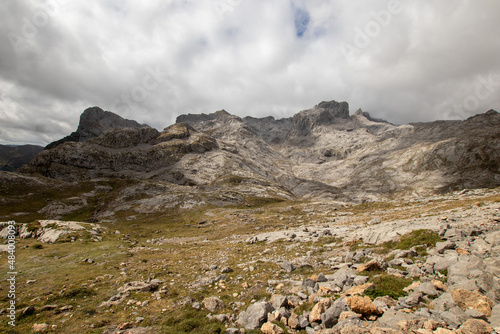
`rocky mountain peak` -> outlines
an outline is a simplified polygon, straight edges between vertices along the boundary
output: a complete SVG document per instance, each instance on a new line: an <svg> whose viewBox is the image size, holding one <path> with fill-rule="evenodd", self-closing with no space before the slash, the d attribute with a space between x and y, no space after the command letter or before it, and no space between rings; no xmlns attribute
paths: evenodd
<svg viewBox="0 0 500 334"><path fill-rule="evenodd" d="M105 111L98 107L89 107L81 114L78 127L76 131L65 137L46 146L46 149L51 149L66 142L83 142L89 139L97 137L109 129L126 128L150 127L144 124L142 125L133 120L125 119L118 115L109 111Z"/></svg>
<svg viewBox="0 0 500 334"><path fill-rule="evenodd" d="M80 141L99 136L106 130L117 128L133 128L142 127L148 125L142 125L135 121L122 118L122 117L109 111L105 111L98 107L92 107L85 110L80 117L79 125L76 132L80 134Z"/></svg>
<svg viewBox="0 0 500 334"><path fill-rule="evenodd" d="M309 110L304 110L293 116L292 120L293 124L291 134L297 136L305 136L309 134L313 128L323 125L327 125L339 122L342 123L350 119L349 114L349 106L347 102L327 101L329 102L324 101Z"/></svg>
<svg viewBox="0 0 500 334"><path fill-rule="evenodd" d="M354 114L354 116L361 116L372 122L385 123L390 123L385 120L377 118L373 118L370 114L369 112L364 112L360 107Z"/></svg>

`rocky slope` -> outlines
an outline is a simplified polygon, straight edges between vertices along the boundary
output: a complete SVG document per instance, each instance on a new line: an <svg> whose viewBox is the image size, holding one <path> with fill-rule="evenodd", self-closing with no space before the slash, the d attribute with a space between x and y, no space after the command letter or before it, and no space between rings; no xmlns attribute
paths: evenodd
<svg viewBox="0 0 500 334"><path fill-rule="evenodd" d="M287 175L333 187L351 200L375 200L395 194L418 192L423 193L464 188L487 187L498 185L500 181L499 157L500 137L498 130L500 115L492 110L464 121L444 121L396 126L381 120L376 120L360 110L350 117L347 103L331 101L321 103L311 109L302 111L290 119L276 120L270 117L259 119L247 117L243 119L221 112L208 115L185 115L178 118L178 122L186 122L201 131L209 132L222 140L231 141L240 148L257 136L270 146L261 144L258 151L249 153L259 156L259 152L272 150L280 155L281 159L275 158L279 166L287 170ZM328 194L327 188L322 190L307 188L300 196L324 196ZM238 127L243 131L230 131L229 126L234 129ZM294 189L291 185L281 182L288 189Z"/></svg>
<svg viewBox="0 0 500 334"><path fill-rule="evenodd" d="M354 333L483 334L498 333L500 329L500 261L500 189L456 192L387 205L368 207L364 205L344 206L328 201L291 203L253 208L213 208L201 210L195 221L173 225L171 221L150 221L146 224L131 222L92 224L78 222L38 221L36 226L18 225L18 257L23 260L23 272L19 275L18 301L24 307L17 309L19 332L39 332L43 329L59 332L83 331L113 334L124 333L264 333L331 334ZM0 304L0 314L5 314L8 304ZM6 322L0 324L0 329L7 328ZM5 230L0 232L0 238L6 236ZM56 281L54 275L65 278Z"/></svg>
<svg viewBox="0 0 500 334"><path fill-rule="evenodd" d="M500 185L500 115L494 110L462 121L447 121L402 125L398 126L374 118L360 110L350 116L347 102L330 101L302 111L288 119L237 117L223 110L210 114L179 116L176 123L161 132L94 107L83 112L78 130L66 138L49 145L22 171L26 173L40 173L45 176L70 181L101 178L125 178L138 180L163 181L179 185L190 185L186 192L206 192L207 187L233 190L240 194L285 199L327 198L344 201L368 201L457 189L490 187Z"/></svg>
<svg viewBox="0 0 500 334"><path fill-rule="evenodd" d="M92 138L97 137L109 129L126 128L137 128L146 126L148 125L142 125L132 120L127 120L109 111L105 111L98 107L92 107L87 109L81 114L79 125L76 131L65 137L48 145L45 149L50 149L67 142L82 142Z"/></svg>

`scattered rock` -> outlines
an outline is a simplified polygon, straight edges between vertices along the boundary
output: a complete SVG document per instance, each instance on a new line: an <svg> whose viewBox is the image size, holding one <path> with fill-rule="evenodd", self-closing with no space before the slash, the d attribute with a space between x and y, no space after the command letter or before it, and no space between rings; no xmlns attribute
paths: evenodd
<svg viewBox="0 0 500 334"><path fill-rule="evenodd" d="M282 334L284 333L283 329L276 325L270 322L266 322L265 325L264 323L260 329L263 334Z"/></svg>
<svg viewBox="0 0 500 334"><path fill-rule="evenodd" d="M354 296L346 298L347 304L350 310L356 313L362 314L364 316L381 315L383 312L375 306L369 297Z"/></svg>
<svg viewBox="0 0 500 334"><path fill-rule="evenodd" d="M337 324L339 320L342 313L349 310L348 305L345 298L338 298L321 316L321 320L323 328L331 328Z"/></svg>
<svg viewBox="0 0 500 334"><path fill-rule="evenodd" d="M288 303L288 300L286 296L280 295L273 295L271 298L270 302L274 309L279 309L282 307L286 307Z"/></svg>
<svg viewBox="0 0 500 334"><path fill-rule="evenodd" d="M287 272L291 272L295 270L295 269L294 265L290 262L288 261L284 261L281 266L282 269Z"/></svg>
<svg viewBox="0 0 500 334"><path fill-rule="evenodd" d="M36 323L32 325L32 328L31 328L34 333L43 333L48 331L49 329L49 325L46 323L38 324Z"/></svg>
<svg viewBox="0 0 500 334"><path fill-rule="evenodd" d="M311 323L316 322L320 322L321 320L321 315L331 306L333 302L331 298L323 298L316 304L314 306L309 316L309 322Z"/></svg>
<svg viewBox="0 0 500 334"><path fill-rule="evenodd" d="M380 263L376 260L372 260L368 262L359 266L358 265L357 271L360 272L367 271L371 271L376 270L380 268Z"/></svg>
<svg viewBox="0 0 500 334"><path fill-rule="evenodd" d="M491 311L494 304L489 298L480 294L479 292L462 289L451 290L451 295L456 304L464 311L471 308L476 310L482 313L487 317L491 317Z"/></svg>
<svg viewBox="0 0 500 334"><path fill-rule="evenodd" d="M368 290L374 287L375 285L372 283L366 283L366 284L355 286L351 288L344 293L346 296L361 295L362 295Z"/></svg>
<svg viewBox="0 0 500 334"><path fill-rule="evenodd" d="M274 310L273 306L269 303L265 302L260 302L252 304L248 307L246 311L241 312L238 318L238 323L246 329L252 330L261 328L262 325L267 321L267 317L268 313L270 313Z"/></svg>
<svg viewBox="0 0 500 334"><path fill-rule="evenodd" d="M477 319L469 319L462 325L460 327L457 331L457 334L487 334L492 333L493 329L488 323L483 320Z"/></svg>
<svg viewBox="0 0 500 334"><path fill-rule="evenodd" d="M216 297L208 297L210 298L205 298L202 302L203 306L209 311L213 313L217 312L219 310L224 308L224 302L220 299Z"/></svg>
<svg viewBox="0 0 500 334"><path fill-rule="evenodd" d="M439 254L443 254L446 250L451 250L455 249L456 245L456 243L451 241L446 241L442 242L438 242L435 247L436 249Z"/></svg>

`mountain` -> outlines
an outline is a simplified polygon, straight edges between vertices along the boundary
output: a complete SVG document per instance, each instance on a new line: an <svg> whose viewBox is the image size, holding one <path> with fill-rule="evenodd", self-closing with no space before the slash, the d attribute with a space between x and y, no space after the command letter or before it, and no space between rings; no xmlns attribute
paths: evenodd
<svg viewBox="0 0 500 334"><path fill-rule="evenodd" d="M11 172L16 170L20 167L30 162L44 147L33 145L0 145L0 170L5 171L9 171Z"/></svg>
<svg viewBox="0 0 500 334"><path fill-rule="evenodd" d="M98 107L92 107L86 109L81 115L79 124L77 130L69 135L46 146L47 150L53 148L66 142L82 142L92 138L97 137L107 130L117 128L135 128L144 127L148 125L142 125L136 122L136 121L124 119L118 115L108 111L105 111Z"/></svg>
<svg viewBox="0 0 500 334"><path fill-rule="evenodd" d="M348 102L327 101L302 111L290 118L277 120L272 117L258 118L250 117L240 118L223 110L210 114L182 115L177 118L176 123L160 131L94 107L86 110L82 115L77 131L65 138L49 145L27 166L20 170L25 173L35 173L65 181L92 180L102 178L117 178L144 181L159 189L141 193L160 208L165 206L165 190L194 197L198 203L220 203L221 198L232 203L244 203L246 198L303 199L311 198L361 202L468 188L480 188L500 185L500 115L492 110L463 121L443 121L402 125L396 125L374 118L360 110L350 116Z"/></svg>

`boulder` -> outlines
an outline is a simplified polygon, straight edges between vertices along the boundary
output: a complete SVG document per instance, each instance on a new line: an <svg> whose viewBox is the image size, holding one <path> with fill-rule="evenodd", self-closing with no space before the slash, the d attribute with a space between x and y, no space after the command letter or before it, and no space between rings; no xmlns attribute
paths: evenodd
<svg viewBox="0 0 500 334"><path fill-rule="evenodd" d="M490 247L495 247L500 245L500 231L496 231L486 235L485 240L487 242L492 246Z"/></svg>
<svg viewBox="0 0 500 334"><path fill-rule="evenodd" d="M457 330L457 334L487 334L492 333L493 329L488 323L483 320L477 319L470 319L460 326L461 327Z"/></svg>
<svg viewBox="0 0 500 334"><path fill-rule="evenodd" d="M352 296L345 299L350 310L356 313L362 314L364 316L376 315L380 315L383 313L382 310L378 309L374 304L369 297L365 296L366 297L356 296Z"/></svg>
<svg viewBox="0 0 500 334"><path fill-rule="evenodd" d="M277 325L270 322L265 322L260 329L263 334L282 334L284 333L283 329L278 326Z"/></svg>
<svg viewBox="0 0 500 334"><path fill-rule="evenodd" d="M452 241L445 241L443 242L437 242L435 246L436 250L439 254L443 254L446 250L452 250L456 248L456 243Z"/></svg>
<svg viewBox="0 0 500 334"><path fill-rule="evenodd" d="M483 295L476 291L473 291L462 289L451 290L451 295L455 303L464 311L471 308L476 310L482 313L487 317L491 317L491 311L494 305L490 298Z"/></svg>
<svg viewBox="0 0 500 334"><path fill-rule="evenodd" d="M397 311L393 309L390 309L384 313L378 320L378 326L382 328L389 328L397 330L398 328L398 324L400 321L417 319L416 318L413 314L411 314L401 311Z"/></svg>
<svg viewBox="0 0 500 334"><path fill-rule="evenodd" d="M323 298L316 304L314 306L309 316L309 321L310 323L317 322L321 321L321 315L331 306L333 302L331 298Z"/></svg>
<svg viewBox="0 0 500 334"><path fill-rule="evenodd" d="M270 300L270 302L274 309L278 309L282 307L286 307L288 305L288 301L286 296L280 295L273 295Z"/></svg>
<svg viewBox="0 0 500 334"><path fill-rule="evenodd" d="M284 261L281 266L282 269L287 272L291 272L295 270L295 269L294 265L290 262L288 261Z"/></svg>
<svg viewBox="0 0 500 334"><path fill-rule="evenodd" d="M32 325L32 331L35 333L41 333L48 332L49 330L49 325L47 323L43 323L39 324L36 323Z"/></svg>
<svg viewBox="0 0 500 334"><path fill-rule="evenodd" d="M264 302L258 302L249 306L246 311L241 312L238 318L238 324L246 329L251 330L260 329L263 324L267 321L267 317L268 313L275 311L273 307L270 303Z"/></svg>
<svg viewBox="0 0 500 334"><path fill-rule="evenodd" d="M210 298L205 298L202 303L205 308L209 311L213 313L214 313L221 309L225 306L223 301L220 299L216 297L208 297Z"/></svg>
<svg viewBox="0 0 500 334"><path fill-rule="evenodd" d="M359 272L368 271L373 271L379 269L381 266L381 264L375 259L363 264L362 264L357 267L357 271Z"/></svg>
<svg viewBox="0 0 500 334"><path fill-rule="evenodd" d="M499 328L500 326L500 304L498 304L494 306L491 311L491 316L489 320L491 325L495 328Z"/></svg>
<svg viewBox="0 0 500 334"><path fill-rule="evenodd" d="M338 298L321 316L322 327L327 328L331 328L337 324L342 313L349 310L347 303L345 298Z"/></svg>
<svg viewBox="0 0 500 334"><path fill-rule="evenodd" d="M372 283L365 283L365 284L357 286L355 286L351 288L344 293L346 296L361 295L362 295L368 290L374 287L375 285Z"/></svg>

